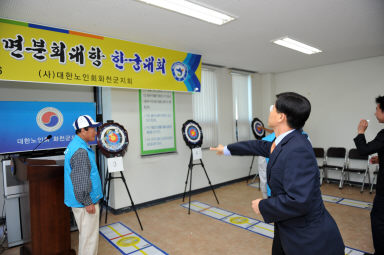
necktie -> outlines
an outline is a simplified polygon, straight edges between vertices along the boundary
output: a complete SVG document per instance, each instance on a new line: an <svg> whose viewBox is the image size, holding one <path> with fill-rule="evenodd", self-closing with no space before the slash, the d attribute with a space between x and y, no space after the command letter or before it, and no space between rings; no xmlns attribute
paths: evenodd
<svg viewBox="0 0 384 255"><path fill-rule="evenodd" d="M271 155L276 146L275 141L273 141L271 148L270 154L271 152Z"/></svg>

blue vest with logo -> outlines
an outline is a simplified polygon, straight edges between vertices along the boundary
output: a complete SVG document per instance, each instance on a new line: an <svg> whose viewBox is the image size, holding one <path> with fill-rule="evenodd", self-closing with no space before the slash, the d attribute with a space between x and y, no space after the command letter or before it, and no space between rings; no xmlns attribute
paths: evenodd
<svg viewBox="0 0 384 255"><path fill-rule="evenodd" d="M90 193L90 197L93 203L97 203L103 196L101 182L99 174L95 160L95 154L93 151L83 139L76 135L70 143L65 151L64 176L64 190L65 188L64 197L64 203L69 207L84 207L84 205L77 201L74 192L73 186L70 175L72 170L70 163L70 161L74 153L79 149L83 149L87 151L91 166L90 178L92 183L92 189Z"/></svg>

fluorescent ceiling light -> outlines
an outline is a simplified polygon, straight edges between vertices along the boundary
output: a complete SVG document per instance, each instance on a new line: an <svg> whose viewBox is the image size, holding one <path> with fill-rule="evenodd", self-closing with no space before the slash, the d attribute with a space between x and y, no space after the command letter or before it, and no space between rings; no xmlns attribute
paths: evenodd
<svg viewBox="0 0 384 255"><path fill-rule="evenodd" d="M137 0L151 5L163 8L180 13L186 15L208 22L219 25L222 25L226 23L235 19L235 18L225 14L191 2L184 0Z"/></svg>
<svg viewBox="0 0 384 255"><path fill-rule="evenodd" d="M292 49L306 54L313 54L322 52L322 51L318 49L305 44L292 39L288 37L284 37L273 41L273 43Z"/></svg>

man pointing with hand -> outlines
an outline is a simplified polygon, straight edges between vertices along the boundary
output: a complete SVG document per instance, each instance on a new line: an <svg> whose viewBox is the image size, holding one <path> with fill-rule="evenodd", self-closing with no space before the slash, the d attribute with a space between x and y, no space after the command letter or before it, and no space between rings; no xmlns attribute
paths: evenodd
<svg viewBox="0 0 384 255"><path fill-rule="evenodd" d="M320 190L319 171L312 146L306 135L302 135L302 128L310 115L311 107L310 102L304 97L296 93L289 92L278 94L274 105L272 106L268 121L268 126L272 127L276 136L274 142L255 140L235 143L227 146L220 145L211 149L221 155L243 155L262 156L270 159L267 166L267 181L271 191L271 197L267 199L257 199L252 202L252 207L255 212L262 215L266 223L274 222L274 236L272 250L272 255L295 255L299 254L308 255L344 255L344 245L337 225L324 206Z"/></svg>

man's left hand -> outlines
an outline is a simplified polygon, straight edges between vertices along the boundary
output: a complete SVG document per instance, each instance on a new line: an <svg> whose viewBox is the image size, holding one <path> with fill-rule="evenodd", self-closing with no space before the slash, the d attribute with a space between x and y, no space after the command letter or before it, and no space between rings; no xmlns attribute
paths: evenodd
<svg viewBox="0 0 384 255"><path fill-rule="evenodd" d="M259 205L259 204L262 199L260 197L259 199L253 200L252 203L252 208L256 214L260 214Z"/></svg>
<svg viewBox="0 0 384 255"><path fill-rule="evenodd" d="M94 204L90 204L92 205L85 206L85 208L87 212L87 213L91 214L95 214L96 211L95 208Z"/></svg>
<svg viewBox="0 0 384 255"><path fill-rule="evenodd" d="M358 134L364 134L368 126L368 124L367 120L362 119L359 123L358 128Z"/></svg>
<svg viewBox="0 0 384 255"><path fill-rule="evenodd" d="M378 156L374 156L372 157L371 157L369 162L372 164L379 164L379 161Z"/></svg>

